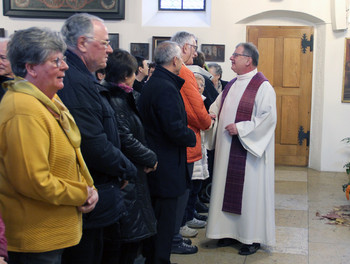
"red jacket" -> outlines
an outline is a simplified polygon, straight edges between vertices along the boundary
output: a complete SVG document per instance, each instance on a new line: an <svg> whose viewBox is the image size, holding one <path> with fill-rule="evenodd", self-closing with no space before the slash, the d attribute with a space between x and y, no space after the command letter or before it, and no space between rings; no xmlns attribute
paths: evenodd
<svg viewBox="0 0 350 264"><path fill-rule="evenodd" d="M179 76L180 77L185 80L185 82L180 91L184 102L185 108L187 115L188 123L188 127L192 129L195 133L196 137L196 147L187 147L187 162L190 163L200 160L202 158L201 145L201 141L200 130L205 130L209 128L211 124L211 119L206 109L202 98L199 92L197 82L192 71L184 65L181 68Z"/></svg>
<svg viewBox="0 0 350 264"><path fill-rule="evenodd" d="M7 241L5 235L5 225L1 216L0 214L0 257L4 257L6 261L8 260L7 245Z"/></svg>

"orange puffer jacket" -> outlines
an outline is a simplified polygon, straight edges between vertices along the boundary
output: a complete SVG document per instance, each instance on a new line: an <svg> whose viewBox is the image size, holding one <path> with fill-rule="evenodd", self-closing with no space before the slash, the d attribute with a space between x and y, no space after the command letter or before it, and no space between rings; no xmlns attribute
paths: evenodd
<svg viewBox="0 0 350 264"><path fill-rule="evenodd" d="M199 92L197 82L192 71L183 65L180 71L179 77L184 78L185 82L180 91L184 102L185 108L187 115L188 123L188 127L192 129L195 133L196 137L196 147L187 147L187 162L190 163L200 160L202 158L201 145L201 141L200 130L205 130L209 128L211 124L211 119L206 109L202 98Z"/></svg>

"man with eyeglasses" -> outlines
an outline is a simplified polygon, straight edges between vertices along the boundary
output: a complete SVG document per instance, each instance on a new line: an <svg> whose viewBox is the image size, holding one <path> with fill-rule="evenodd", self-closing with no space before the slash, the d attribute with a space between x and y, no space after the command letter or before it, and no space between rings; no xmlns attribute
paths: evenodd
<svg viewBox="0 0 350 264"><path fill-rule="evenodd" d="M82 264L117 263L120 243L117 239L117 228L115 224L125 212L125 208L120 190L126 185L129 180L136 176L136 168L122 153L120 149L120 141L114 112L108 101L108 92L98 81L95 77L94 72L105 67L109 54L113 52L109 42L107 29L101 18L84 13L80 13L72 16L66 20L61 30L63 36L68 47L66 54L69 67L64 78L64 86L59 95L72 114L79 128L82 138L81 150L88 168L93 178L99 194L99 202L91 213L83 215L83 237L77 246L65 249L62 260L62 264Z"/></svg>
<svg viewBox="0 0 350 264"><path fill-rule="evenodd" d="M205 130L209 128L211 124L211 118L206 109L198 88L198 85L195 77L193 73L186 65L193 65L193 58L197 56L197 48L196 37L191 33L184 31L179 31L172 36L171 40L177 43L181 49L181 56L184 64L181 68L179 75L185 82L180 91L184 103L188 121L188 127L194 131L196 136L196 143L195 147L187 147L187 175L188 188L183 195L178 198L178 203L176 221L176 226L172 249L172 253L177 254L195 254L199 249L191 244L191 239L183 239L183 236L187 237L195 237L198 233L198 231L192 228L205 228L206 222L195 218L187 219L186 210L191 184L191 180L194 166L194 162L199 160L202 158L200 130Z"/></svg>
<svg viewBox="0 0 350 264"><path fill-rule="evenodd" d="M170 264L170 256L172 243L172 239L174 234L177 209L177 198L182 195L186 188L186 147L195 145L196 141L194 132L187 127L187 119L183 101L181 97L180 90L185 80L178 77L179 72L182 67L181 52L179 47L176 43L168 41L164 41L157 46L154 57L156 64L155 70L151 78L147 81L139 98L138 105L145 129L146 133L146 138L150 147L157 155L159 163L157 170L148 174L148 181L153 208L157 219L157 234L150 238L144 245L144 254L146 258L145 264Z"/></svg>
<svg viewBox="0 0 350 264"><path fill-rule="evenodd" d="M260 243L272 247L275 243L274 178L274 135L277 118L276 107L276 95L274 89L262 73L257 71L259 56L257 48L251 43L241 43L236 46L235 51L230 58L232 65L231 69L237 74L236 78L229 82L224 90L210 107L209 111L216 116L215 132L215 156L209 215L206 236L212 239L219 239L218 246L222 247L241 243L239 254L244 255L252 255L260 248Z"/></svg>
<svg viewBox="0 0 350 264"><path fill-rule="evenodd" d="M7 38L0 38L0 102L2 98L6 91L4 87L2 87L2 83L6 81L11 80L14 78L14 75L11 68L11 65L8 59L7 58L7 46L9 39Z"/></svg>

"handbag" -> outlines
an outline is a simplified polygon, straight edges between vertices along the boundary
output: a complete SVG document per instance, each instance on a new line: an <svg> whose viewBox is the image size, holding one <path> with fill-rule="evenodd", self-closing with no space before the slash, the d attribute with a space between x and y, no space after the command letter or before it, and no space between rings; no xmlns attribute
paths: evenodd
<svg viewBox="0 0 350 264"><path fill-rule="evenodd" d="M123 216L127 214L126 208L122 196L122 194L118 185L114 183L110 183L106 184L103 184L96 186L99 196L99 200L93 210L87 214L83 214L83 229L99 228L108 226L115 223Z"/></svg>

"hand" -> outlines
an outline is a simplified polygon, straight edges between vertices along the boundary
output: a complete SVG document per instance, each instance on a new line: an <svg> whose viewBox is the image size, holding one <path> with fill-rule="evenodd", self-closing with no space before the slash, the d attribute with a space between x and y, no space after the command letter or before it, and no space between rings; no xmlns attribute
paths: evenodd
<svg viewBox="0 0 350 264"><path fill-rule="evenodd" d="M7 263L4 258L5 257L0 257L0 264L7 264Z"/></svg>
<svg viewBox="0 0 350 264"><path fill-rule="evenodd" d="M144 167L144 172L147 174L155 170L152 168Z"/></svg>
<svg viewBox="0 0 350 264"><path fill-rule="evenodd" d="M227 130L231 136L234 135L238 135L238 131L235 123L232 123L228 125L224 128Z"/></svg>
<svg viewBox="0 0 350 264"><path fill-rule="evenodd" d="M123 189L128 185L128 181L126 180L122 180L122 185L120 189L122 190Z"/></svg>
<svg viewBox="0 0 350 264"><path fill-rule="evenodd" d="M144 167L146 168L144 168L144 172L147 173L154 171L157 169L158 162L157 161L153 168Z"/></svg>
<svg viewBox="0 0 350 264"><path fill-rule="evenodd" d="M216 119L216 115L211 113L209 114L212 120L215 120Z"/></svg>
<svg viewBox="0 0 350 264"><path fill-rule="evenodd" d="M88 197L86 201L83 205L78 207L78 210L83 213L88 213L92 211L95 207L97 203L99 198L97 190L92 187L87 186L88 192Z"/></svg>

